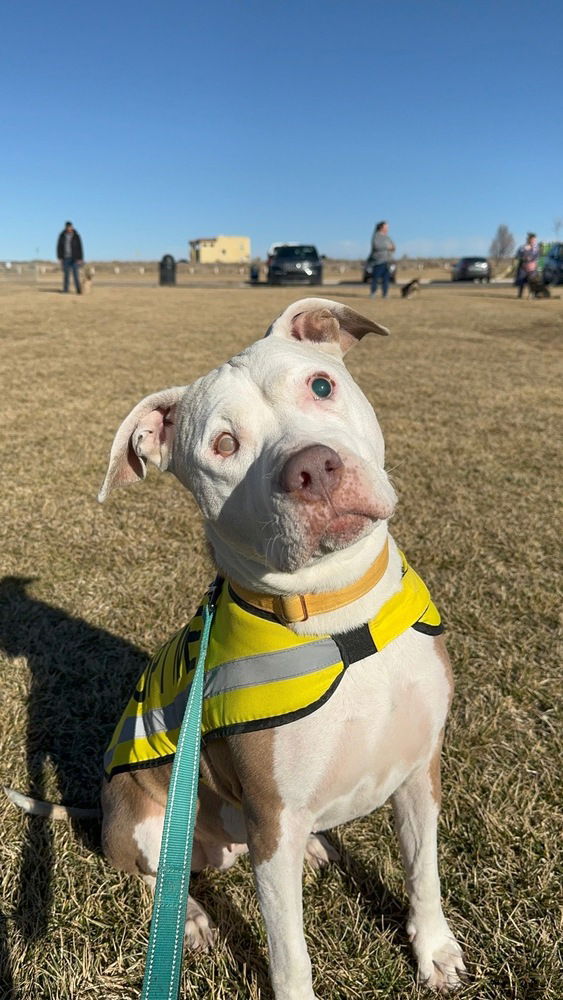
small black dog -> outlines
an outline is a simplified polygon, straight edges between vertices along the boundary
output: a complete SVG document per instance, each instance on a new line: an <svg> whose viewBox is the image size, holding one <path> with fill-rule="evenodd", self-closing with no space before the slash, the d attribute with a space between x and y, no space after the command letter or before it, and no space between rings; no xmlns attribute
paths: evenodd
<svg viewBox="0 0 563 1000"><path fill-rule="evenodd" d="M416 293L420 291L420 283L418 279L414 279L408 283L401 288L401 295L403 298L407 298Z"/></svg>
<svg viewBox="0 0 563 1000"><path fill-rule="evenodd" d="M528 277L529 296L536 298L547 298L551 297L549 287L545 285L542 278L538 274L533 274Z"/></svg>

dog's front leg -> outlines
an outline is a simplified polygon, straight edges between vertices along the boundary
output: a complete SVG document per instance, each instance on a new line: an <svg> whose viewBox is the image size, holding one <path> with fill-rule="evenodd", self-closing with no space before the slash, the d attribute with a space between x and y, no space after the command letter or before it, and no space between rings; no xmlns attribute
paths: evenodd
<svg viewBox="0 0 563 1000"><path fill-rule="evenodd" d="M303 931L302 873L305 850L310 830L310 818L284 811L277 815L261 813L247 816L248 842L260 906L267 931L270 960L270 974L276 1000L316 1000L312 985L311 966Z"/></svg>
<svg viewBox="0 0 563 1000"><path fill-rule="evenodd" d="M442 911L437 855L437 821L440 810L439 747L429 767L422 767L410 776L392 797L395 822L405 869L410 903L409 919L407 929L418 965L419 980L429 987L443 992L460 986L460 974L465 971L461 949L451 931Z"/></svg>

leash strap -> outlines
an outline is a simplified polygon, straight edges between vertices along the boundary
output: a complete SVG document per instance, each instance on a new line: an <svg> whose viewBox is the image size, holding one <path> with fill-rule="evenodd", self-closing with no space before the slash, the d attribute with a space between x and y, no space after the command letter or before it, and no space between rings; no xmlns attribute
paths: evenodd
<svg viewBox="0 0 563 1000"><path fill-rule="evenodd" d="M202 629L200 647L189 696L179 735L171 776L166 808L155 891L146 965L141 1000L178 1000L182 962L185 925L189 888L193 839L195 825L199 769L204 668L214 611L215 595L212 588L208 603L202 607Z"/></svg>

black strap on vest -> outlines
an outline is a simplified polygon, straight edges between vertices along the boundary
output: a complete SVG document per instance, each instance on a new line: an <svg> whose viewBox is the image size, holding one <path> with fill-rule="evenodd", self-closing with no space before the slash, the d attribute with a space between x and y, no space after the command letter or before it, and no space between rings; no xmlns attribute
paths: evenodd
<svg viewBox="0 0 563 1000"><path fill-rule="evenodd" d="M347 632L333 635L331 637L336 643L341 653L345 667L364 659L377 652L377 648L375 644L369 628L366 623Z"/></svg>

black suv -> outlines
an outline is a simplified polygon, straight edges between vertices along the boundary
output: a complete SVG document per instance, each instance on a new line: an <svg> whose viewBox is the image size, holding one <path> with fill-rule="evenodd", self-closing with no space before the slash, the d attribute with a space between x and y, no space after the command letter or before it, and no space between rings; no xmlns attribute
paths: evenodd
<svg viewBox="0 0 563 1000"><path fill-rule="evenodd" d="M491 268L488 260L483 257L463 257L454 266L452 270L451 277L451 281L476 281L489 283L491 276Z"/></svg>
<svg viewBox="0 0 563 1000"><path fill-rule="evenodd" d="M275 247L267 259L267 280L270 285L280 285L286 283L315 285L322 284L322 262L316 249L313 245L283 244Z"/></svg>

